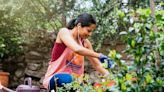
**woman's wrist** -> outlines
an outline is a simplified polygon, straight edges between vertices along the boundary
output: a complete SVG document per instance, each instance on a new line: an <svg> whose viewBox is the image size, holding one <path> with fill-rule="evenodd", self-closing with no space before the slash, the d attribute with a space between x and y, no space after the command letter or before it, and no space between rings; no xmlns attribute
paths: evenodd
<svg viewBox="0 0 164 92"><path fill-rule="evenodd" d="M100 58L102 53L98 53L98 58Z"/></svg>
<svg viewBox="0 0 164 92"><path fill-rule="evenodd" d="M107 77L109 75L109 71L108 73L107 69L103 75L103 77Z"/></svg>
<svg viewBox="0 0 164 92"><path fill-rule="evenodd" d="M101 53L99 53L95 52L94 57L100 59L101 55Z"/></svg>

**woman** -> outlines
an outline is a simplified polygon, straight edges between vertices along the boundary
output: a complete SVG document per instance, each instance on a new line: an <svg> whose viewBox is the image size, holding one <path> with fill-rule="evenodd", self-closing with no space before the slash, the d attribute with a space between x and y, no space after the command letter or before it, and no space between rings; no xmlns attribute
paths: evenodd
<svg viewBox="0 0 164 92"><path fill-rule="evenodd" d="M50 62L49 61L49 66L44 79L43 82L44 87L48 88L50 90L48 91L55 90L56 90L55 86L56 86L60 87L64 85L61 83L68 83L72 82L72 78L75 77L75 78L79 78L79 83L82 83L81 78L83 77L84 69L84 56L86 56L97 71L98 71L103 75L105 76L109 74L108 71L101 66L101 62L103 62L106 60L108 61L108 65L109 69L111 65L110 63L110 59L106 56L100 53L94 52L91 44L89 40L87 39L92 33L96 28L96 21L93 17L92 15L85 13L80 15L77 18L72 20L68 23L67 28L61 28L59 32L56 39L56 43L54 45L52 52L52 58ZM56 78L56 82L55 80Z"/></svg>

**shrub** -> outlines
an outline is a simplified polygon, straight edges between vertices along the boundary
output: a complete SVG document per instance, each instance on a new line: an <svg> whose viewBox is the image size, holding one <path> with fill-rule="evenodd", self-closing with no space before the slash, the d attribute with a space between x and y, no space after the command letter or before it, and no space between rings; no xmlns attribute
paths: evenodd
<svg viewBox="0 0 164 92"><path fill-rule="evenodd" d="M0 61L3 61L3 59L8 57L11 56L15 55L15 56L20 52L21 52L22 49L21 44L22 42L21 41L20 28L19 30L20 25L16 18L13 17L15 16L9 16L10 11L6 9L7 10L0 10L1 14L0 12L0 21L1 19L0 24Z"/></svg>

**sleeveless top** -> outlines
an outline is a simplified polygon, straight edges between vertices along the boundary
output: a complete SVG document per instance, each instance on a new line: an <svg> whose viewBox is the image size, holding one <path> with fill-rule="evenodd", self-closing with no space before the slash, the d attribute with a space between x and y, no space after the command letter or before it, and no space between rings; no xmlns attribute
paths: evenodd
<svg viewBox="0 0 164 92"><path fill-rule="evenodd" d="M53 48L52 51L51 62L53 62L59 58L64 51L66 47L67 46L63 43L55 43Z"/></svg>
<svg viewBox="0 0 164 92"><path fill-rule="evenodd" d="M66 73L70 74L74 77L80 79L80 81L81 81L84 74L84 56L78 54L72 51L70 48L66 47L65 47L64 51L61 54L55 61L51 61L53 60L53 57L49 63L49 65L47 71L43 80L43 86L46 88L48 88L49 80L50 82L51 76L52 78L54 74L62 73ZM79 41L81 46L83 45L82 42L82 40Z"/></svg>

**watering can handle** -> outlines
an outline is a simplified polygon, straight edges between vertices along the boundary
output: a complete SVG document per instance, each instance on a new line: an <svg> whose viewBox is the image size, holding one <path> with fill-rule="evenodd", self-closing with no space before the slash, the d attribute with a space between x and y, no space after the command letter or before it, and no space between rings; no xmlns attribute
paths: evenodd
<svg viewBox="0 0 164 92"><path fill-rule="evenodd" d="M24 82L25 86L27 82L27 86L28 84L31 88L32 86L32 78L30 77L26 78L25 78Z"/></svg>

